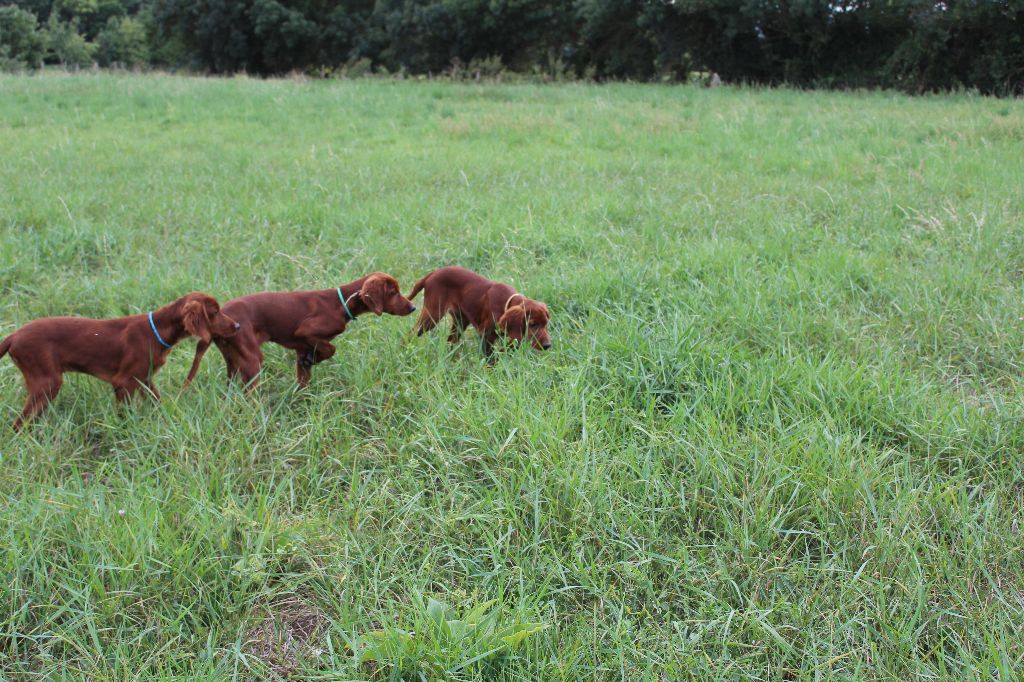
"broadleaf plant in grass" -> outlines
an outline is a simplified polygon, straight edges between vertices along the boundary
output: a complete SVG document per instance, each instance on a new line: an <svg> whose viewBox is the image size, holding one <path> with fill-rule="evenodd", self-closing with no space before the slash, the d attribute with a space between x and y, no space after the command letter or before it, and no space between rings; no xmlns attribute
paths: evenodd
<svg viewBox="0 0 1024 682"><path fill-rule="evenodd" d="M370 665L381 674L415 677L446 677L474 667L483 668L518 650L528 638L547 628L546 623L523 621L508 614L498 600L493 599L480 602L463 613L457 609L432 597L425 597L417 592L412 595L413 618L406 628L388 627L364 633L349 643L358 666Z"/></svg>

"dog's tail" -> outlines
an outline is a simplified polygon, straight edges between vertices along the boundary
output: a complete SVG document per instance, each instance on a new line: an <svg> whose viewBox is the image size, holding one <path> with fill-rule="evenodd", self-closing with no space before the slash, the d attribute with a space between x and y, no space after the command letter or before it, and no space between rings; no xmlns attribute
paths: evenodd
<svg viewBox="0 0 1024 682"><path fill-rule="evenodd" d="M12 344L13 334L4 339L0 344L0 358L7 354Z"/></svg>
<svg viewBox="0 0 1024 682"><path fill-rule="evenodd" d="M182 389L187 388L194 378L199 368L202 359L206 351L211 344L202 340L198 340L196 348L196 352L194 358L193 363L185 381L183 384Z"/></svg>
<svg viewBox="0 0 1024 682"><path fill-rule="evenodd" d="M410 301L414 299L424 287L427 280L432 273L429 273L416 282L407 297Z"/></svg>

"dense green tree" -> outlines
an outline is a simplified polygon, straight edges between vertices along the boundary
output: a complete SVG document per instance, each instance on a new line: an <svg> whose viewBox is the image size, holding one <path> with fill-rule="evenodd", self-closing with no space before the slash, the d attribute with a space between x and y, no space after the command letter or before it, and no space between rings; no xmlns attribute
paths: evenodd
<svg viewBox="0 0 1024 682"><path fill-rule="evenodd" d="M913 92L963 87L998 93L1024 93L1024 0L637 0L10 0L21 11L18 26L28 26L25 11L45 27L48 61L69 64L90 64L94 54L101 64L150 64L220 73L243 71L268 75L358 63L392 71L443 74L480 60L518 72L563 71L605 79L686 79L693 73L717 72L725 81L821 87L894 87ZM27 49L2 38L6 56Z"/></svg>
<svg viewBox="0 0 1024 682"><path fill-rule="evenodd" d="M650 27L643 23L646 0L576 0L574 7L575 18L578 23L578 49L573 55L573 61L582 73L589 69L602 78L649 78L655 74L657 58L657 45Z"/></svg>
<svg viewBox="0 0 1024 682"><path fill-rule="evenodd" d="M888 64L887 79L906 89L914 91L938 90L953 87L973 87L988 92L1024 93L1024 0L991 0L987 1L951 0L945 3L915 1L907 16L910 28L898 43Z"/></svg>
<svg viewBox="0 0 1024 682"><path fill-rule="evenodd" d="M464 63L495 56L512 69L524 71L553 57L564 58L571 52L573 39L571 6L567 3L549 2L545 0L379 0L369 18L367 49L361 50L361 54L380 61L391 70L402 69L414 72L438 72L450 68L455 60Z"/></svg>
<svg viewBox="0 0 1024 682"><path fill-rule="evenodd" d="M319 52L321 29L315 22L307 18L299 8L287 7L277 0L254 0L250 13L258 53L253 62L259 65L259 70L279 73L294 69L300 69L316 63Z"/></svg>
<svg viewBox="0 0 1024 682"><path fill-rule="evenodd" d="M10 6L14 6L31 13L36 19L39 24L45 23L49 17L50 12L53 4L53 0L14 0L7 4Z"/></svg>
<svg viewBox="0 0 1024 682"><path fill-rule="evenodd" d="M87 41L78 31L77 22L73 21L68 22L60 21L55 13L50 15L45 31L47 59L68 67L84 67L92 65L94 61L95 45Z"/></svg>
<svg viewBox="0 0 1024 682"><path fill-rule="evenodd" d="M368 57L375 53L375 35L371 30L369 19L373 12L375 0L341 0L325 10L320 49L320 63L327 65L339 65L360 57Z"/></svg>
<svg viewBox="0 0 1024 682"><path fill-rule="evenodd" d="M108 19L107 26L98 34L96 56L100 66L122 66L135 68L145 65L149 58L149 39L143 22L138 19L130 17L112 17Z"/></svg>
<svg viewBox="0 0 1024 682"><path fill-rule="evenodd" d="M38 29L37 18L30 12L15 6L1 6L0 11L0 66L11 67L24 67L35 68L41 63L45 48L45 37Z"/></svg>

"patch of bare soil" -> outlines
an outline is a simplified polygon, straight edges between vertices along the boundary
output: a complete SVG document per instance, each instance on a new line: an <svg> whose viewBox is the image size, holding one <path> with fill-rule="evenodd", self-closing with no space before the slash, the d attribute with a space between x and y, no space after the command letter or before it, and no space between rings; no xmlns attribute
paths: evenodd
<svg viewBox="0 0 1024 682"><path fill-rule="evenodd" d="M323 653L322 634L327 624L327 619L320 610L295 596L275 602L267 607L265 618L247 633L243 649L244 653L259 659L279 677L287 679L294 673L301 661L318 657Z"/></svg>

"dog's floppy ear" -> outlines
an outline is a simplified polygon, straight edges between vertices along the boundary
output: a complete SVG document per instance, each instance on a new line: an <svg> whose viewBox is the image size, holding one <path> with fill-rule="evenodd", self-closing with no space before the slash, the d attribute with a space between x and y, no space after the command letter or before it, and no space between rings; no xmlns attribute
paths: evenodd
<svg viewBox="0 0 1024 682"><path fill-rule="evenodd" d="M206 306L203 302L195 300L191 300L186 302L183 308L183 323L185 328L188 333L199 338L205 343L209 344L212 340L210 328L210 322L207 311Z"/></svg>
<svg viewBox="0 0 1024 682"><path fill-rule="evenodd" d="M499 319L497 324L506 334L510 338L516 341L521 341L526 332L526 310L524 305L509 307Z"/></svg>
<svg viewBox="0 0 1024 682"><path fill-rule="evenodd" d="M385 279L377 275L372 275L365 280L360 291L360 297L369 310L378 316L382 315L384 307L384 303L387 296Z"/></svg>

